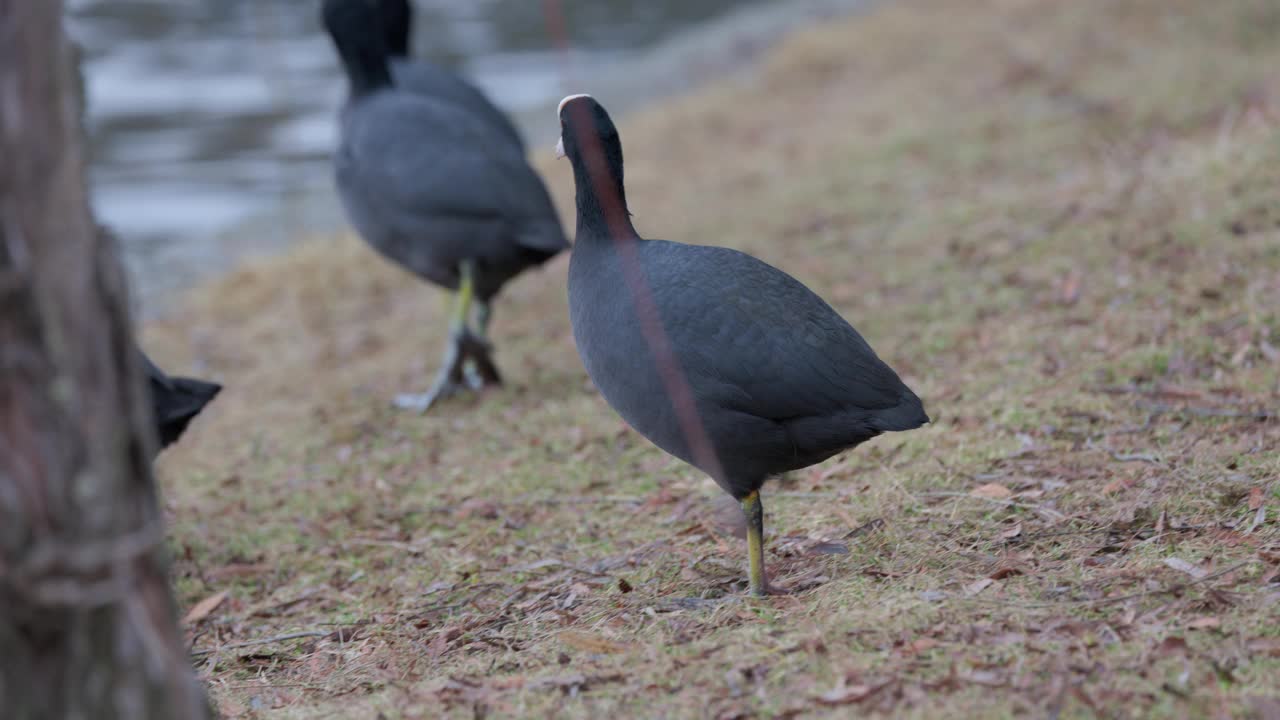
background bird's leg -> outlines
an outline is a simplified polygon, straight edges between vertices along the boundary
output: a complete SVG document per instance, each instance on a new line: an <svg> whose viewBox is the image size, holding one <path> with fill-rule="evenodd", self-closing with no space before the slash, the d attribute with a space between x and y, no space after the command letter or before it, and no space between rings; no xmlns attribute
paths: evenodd
<svg viewBox="0 0 1280 720"><path fill-rule="evenodd" d="M492 316L492 306L489 301L475 299L475 326L473 341L469 348L469 355L472 362L466 366L466 377L471 388L478 390L484 387L502 384L502 379L491 357L492 347L488 337L488 330Z"/></svg>
<svg viewBox="0 0 1280 720"><path fill-rule="evenodd" d="M459 285L450 314L450 327L449 340L441 362L441 367L431 387L425 394L402 394L395 399L395 406L424 413L437 401L449 397L464 387L464 364L471 350L463 345L467 342L467 324L474 293L473 278L470 263L463 263Z"/></svg>
<svg viewBox="0 0 1280 720"><path fill-rule="evenodd" d="M488 330L492 317L492 307L489 301L477 300L475 304L476 310L475 314L476 318L476 333L481 340L487 343L489 341L488 334Z"/></svg>
<svg viewBox="0 0 1280 720"><path fill-rule="evenodd" d="M470 333L470 343L469 361L464 369L467 383L472 390L481 390L485 384L479 365L488 359L483 357L488 349L487 328L489 317L489 302L477 298L474 303L475 309L475 317L474 328Z"/></svg>
<svg viewBox="0 0 1280 720"><path fill-rule="evenodd" d="M751 595L759 597L765 595L767 591L767 582L765 573L763 551L763 510L758 489L750 493L740 501L747 523L747 532L749 559L749 588Z"/></svg>
<svg viewBox="0 0 1280 720"><path fill-rule="evenodd" d="M488 338L488 329L492 316L492 305L486 301L476 300L476 307L476 338L475 349L471 356L474 364L468 366L468 381L475 390L488 386L502 385L502 378L492 359L492 346Z"/></svg>
<svg viewBox="0 0 1280 720"><path fill-rule="evenodd" d="M488 386L502 385L501 376L492 360L491 354L491 347L473 335L468 334L463 345L463 351L471 361L466 367L466 380L471 389L478 390Z"/></svg>

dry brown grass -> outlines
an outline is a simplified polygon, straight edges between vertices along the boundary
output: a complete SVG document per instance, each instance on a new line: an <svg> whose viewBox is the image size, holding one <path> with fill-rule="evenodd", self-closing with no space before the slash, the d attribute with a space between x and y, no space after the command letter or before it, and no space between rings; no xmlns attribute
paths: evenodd
<svg viewBox="0 0 1280 720"><path fill-rule="evenodd" d="M190 628L201 672L227 715L253 717L609 716L728 717L887 713L909 716L1274 716L1279 706L1280 420L1280 359L1280 7L1267 0L975 0L960 14L950 0L899 0L874 13L793 37L755 72L625 120L629 195L642 233L742 247L802 278L841 309L924 398L935 423L925 430L888 437L768 487L769 564L792 594L754 602L741 597L744 547L717 529L714 486L630 433L590 388L573 348L564 307L564 259L513 284L497 311L495 334L510 387L418 418L388 409L394 392L428 383L444 328L432 292L348 238L318 241L196 292L185 310L146 329L147 348L170 367L200 362L228 388L161 465L184 604L227 590L228 598ZM569 170L546 159L540 166L565 201Z"/></svg>

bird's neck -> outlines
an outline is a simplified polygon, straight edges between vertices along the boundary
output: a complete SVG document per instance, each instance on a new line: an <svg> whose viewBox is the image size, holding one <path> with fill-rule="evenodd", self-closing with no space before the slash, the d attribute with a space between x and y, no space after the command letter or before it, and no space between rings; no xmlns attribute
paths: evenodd
<svg viewBox="0 0 1280 720"><path fill-rule="evenodd" d="M387 53L393 59L399 60L406 59L409 54L409 43L408 30L407 26L388 33L387 40Z"/></svg>
<svg viewBox="0 0 1280 720"><path fill-rule="evenodd" d="M585 158L574 164L578 226L578 237L606 237L616 239L639 239L632 224L626 201L621 165L598 155L593 158Z"/></svg>
<svg viewBox="0 0 1280 720"><path fill-rule="evenodd" d="M394 0L390 2L382 2L383 22L386 30L385 39L387 52L391 58L399 60L409 57L410 35L415 13L413 3L408 0Z"/></svg>
<svg viewBox="0 0 1280 720"><path fill-rule="evenodd" d="M392 78L386 53L383 48L363 45L343 48L341 52L343 63L350 85L350 93L353 98L359 98L384 88L392 86Z"/></svg>

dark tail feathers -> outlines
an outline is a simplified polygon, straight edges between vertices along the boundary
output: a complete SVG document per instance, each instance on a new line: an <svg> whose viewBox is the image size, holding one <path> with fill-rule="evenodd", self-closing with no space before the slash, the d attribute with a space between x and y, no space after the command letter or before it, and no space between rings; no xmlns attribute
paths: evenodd
<svg viewBox="0 0 1280 720"><path fill-rule="evenodd" d="M221 385L201 380L182 377L168 377L166 383L158 381L153 376L150 380L154 416L157 427L157 433L163 449L179 439L188 425L221 390Z"/></svg>
<svg viewBox="0 0 1280 720"><path fill-rule="evenodd" d="M932 422L925 411L921 400L910 389L906 389L901 402L895 407L877 412L872 424L877 429L882 432L903 431L915 429Z"/></svg>

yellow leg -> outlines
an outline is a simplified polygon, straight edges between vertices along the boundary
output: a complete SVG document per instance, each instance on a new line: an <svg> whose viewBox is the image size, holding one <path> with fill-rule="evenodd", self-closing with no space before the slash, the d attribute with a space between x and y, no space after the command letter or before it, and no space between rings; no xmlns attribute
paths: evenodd
<svg viewBox="0 0 1280 720"><path fill-rule="evenodd" d="M460 265L460 279L459 286L456 296L456 300L451 319L451 332L460 336L466 327L474 297L474 277L473 265L471 261L463 261Z"/></svg>
<svg viewBox="0 0 1280 720"><path fill-rule="evenodd" d="M459 290L448 298L452 301L447 312L450 323L449 340L436 378L426 393L402 394L395 399L395 405L400 408L424 413L436 402L452 395L462 388L464 365L467 358L463 347L466 340L468 319L474 295L473 268L470 262L464 262L461 266Z"/></svg>
<svg viewBox="0 0 1280 720"><path fill-rule="evenodd" d="M749 560L749 588L751 595L759 597L766 594L767 583L764 565L763 548L763 509L758 491L753 491L740 501L744 513L746 517Z"/></svg>

